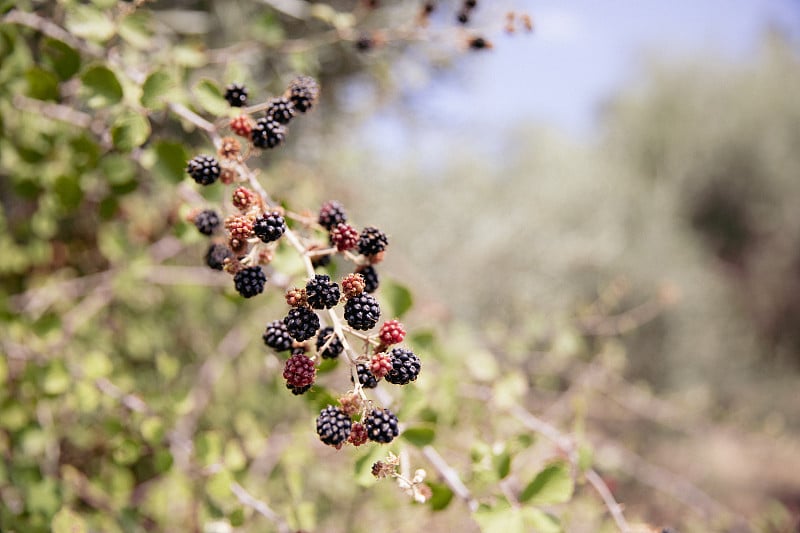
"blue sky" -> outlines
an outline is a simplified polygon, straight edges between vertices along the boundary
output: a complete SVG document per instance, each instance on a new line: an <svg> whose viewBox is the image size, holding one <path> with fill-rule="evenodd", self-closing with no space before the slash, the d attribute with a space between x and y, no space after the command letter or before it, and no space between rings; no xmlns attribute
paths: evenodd
<svg viewBox="0 0 800 533"><path fill-rule="evenodd" d="M594 131L598 105L635 77L646 58L655 56L665 58L722 57L732 61L746 61L757 52L760 39L769 27L780 27L800 45L800 0L482 0L474 20L475 28L495 24L510 8L531 13L537 29L532 35L507 36L498 30L491 34L496 48L487 52L465 54L454 67L434 76L427 86L408 88L404 97L412 103L411 119L423 127L431 121L458 131L493 129L526 122L548 126L578 137L585 137ZM390 107L376 116L369 126L371 137L382 151L398 145L420 145L417 128L398 128L397 122L409 119L407 108L399 118Z"/></svg>

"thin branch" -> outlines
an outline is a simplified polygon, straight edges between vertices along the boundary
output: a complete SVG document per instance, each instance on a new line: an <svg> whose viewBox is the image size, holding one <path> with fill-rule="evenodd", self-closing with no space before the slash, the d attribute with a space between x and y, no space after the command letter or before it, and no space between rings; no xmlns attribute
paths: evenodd
<svg viewBox="0 0 800 533"><path fill-rule="evenodd" d="M172 112L208 133L215 147L219 147L221 144L221 138L215 126L210 122L192 111L182 104L173 102L171 102L167 105Z"/></svg>
<svg viewBox="0 0 800 533"><path fill-rule="evenodd" d="M625 532L632 531L623 514L621 505L616 501L609 488L594 469L589 469L583 473L585 477L598 493L606 506L620 531Z"/></svg>
<svg viewBox="0 0 800 533"><path fill-rule="evenodd" d="M249 493L237 482L232 482L230 486L231 490L240 502L244 505L251 508L269 520L274 523L280 533L287 533L291 530L285 520L268 506L265 502L257 499Z"/></svg>
<svg viewBox="0 0 800 533"><path fill-rule="evenodd" d="M104 57L103 49L97 45L78 38L51 21L32 13L20 11L16 9L9 12L0 20L6 23L16 24L28 27L56 40L58 40L88 55L96 57Z"/></svg>
<svg viewBox="0 0 800 533"><path fill-rule="evenodd" d="M432 446L428 445L422 448L423 454L442 477L450 489L461 499L466 502L471 512L478 510L478 501L474 498L457 473L441 456Z"/></svg>

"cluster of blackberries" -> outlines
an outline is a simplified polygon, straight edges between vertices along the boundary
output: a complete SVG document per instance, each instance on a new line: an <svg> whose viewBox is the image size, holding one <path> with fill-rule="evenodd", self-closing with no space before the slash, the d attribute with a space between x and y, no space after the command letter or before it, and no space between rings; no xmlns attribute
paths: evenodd
<svg viewBox="0 0 800 533"><path fill-rule="evenodd" d="M405 385L417 379L421 370L421 361L412 351L405 348L397 347L388 352L374 355L369 365L363 364L357 364L357 373L360 384L365 388L375 388L382 377L388 382L397 385Z"/></svg>
<svg viewBox="0 0 800 533"><path fill-rule="evenodd" d="M322 442L328 445L338 447L347 442L350 437L354 424L352 420L342 409L330 405L321 411L316 422L317 432ZM398 419L389 409L372 409L363 420L361 424L366 430L366 435L369 440L380 443L389 443L399 435Z"/></svg>

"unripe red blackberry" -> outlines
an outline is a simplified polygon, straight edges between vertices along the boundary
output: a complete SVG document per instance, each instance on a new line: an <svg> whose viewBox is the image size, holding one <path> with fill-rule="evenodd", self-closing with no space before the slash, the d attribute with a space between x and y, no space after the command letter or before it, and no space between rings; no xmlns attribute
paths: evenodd
<svg viewBox="0 0 800 533"><path fill-rule="evenodd" d="M263 292L264 286L267 280L265 274L260 266L254 266L245 268L236 273L234 277L235 288L241 296L248 298L252 297Z"/></svg>
<svg viewBox="0 0 800 533"><path fill-rule="evenodd" d="M295 114L294 106L292 105L291 101L283 97L277 97L269 100L266 112L267 117L281 124L287 124L291 121Z"/></svg>
<svg viewBox="0 0 800 533"><path fill-rule="evenodd" d="M239 156L241 152L241 143L236 138L230 137L226 137L221 140L218 152L219 156L223 159L233 159Z"/></svg>
<svg viewBox="0 0 800 533"><path fill-rule="evenodd" d="M281 144L285 140L286 130L284 126L277 122L268 118L260 118L257 122L251 133L251 138L253 145L259 148L274 148Z"/></svg>
<svg viewBox="0 0 800 533"><path fill-rule="evenodd" d="M240 186L235 189L232 195L232 203L237 209L243 212L247 212L252 207L260 203L260 197L253 191L245 187Z"/></svg>
<svg viewBox="0 0 800 533"><path fill-rule="evenodd" d="M342 292L345 298L348 299L355 297L364 292L366 284L362 275L357 273L347 275L341 282Z"/></svg>
<svg viewBox="0 0 800 533"><path fill-rule="evenodd" d="M388 320L382 325L379 332L379 337L382 343L387 346L400 343L404 340L406 333L401 323L397 320Z"/></svg>
<svg viewBox="0 0 800 533"><path fill-rule="evenodd" d="M249 138L251 137L253 126L253 122L251 118L247 115L241 115L234 118L230 120L230 127L233 132L242 137Z"/></svg>
<svg viewBox="0 0 800 533"><path fill-rule="evenodd" d="M254 233L265 243L276 241L283 235L287 228L284 218L277 212L271 212L262 215L257 218L254 223L253 228Z"/></svg>
<svg viewBox="0 0 800 533"><path fill-rule="evenodd" d="M338 304L340 296L340 291L338 286L335 282L331 281L329 275L316 274L315 277L308 281L305 288L307 297L308 304L315 309L329 309Z"/></svg>
<svg viewBox="0 0 800 533"><path fill-rule="evenodd" d="M388 239L384 232L375 227L370 226L363 229L358 242L358 249L360 253L366 256L372 256L384 251L388 243Z"/></svg>
<svg viewBox="0 0 800 533"><path fill-rule="evenodd" d="M304 307L290 309L288 314L283 320L284 323L290 336L297 341L302 342L314 336L320 327L320 323L319 318L315 312L308 308Z"/></svg>
<svg viewBox="0 0 800 533"><path fill-rule="evenodd" d="M348 440L351 444L357 447L364 444L368 441L368 435L366 427L362 424L357 422L352 424L351 431Z"/></svg>
<svg viewBox="0 0 800 533"><path fill-rule="evenodd" d="M388 409L379 410L374 408L363 421L366 428L369 439L375 442L386 443L390 442L399 435L398 420L396 416Z"/></svg>
<svg viewBox="0 0 800 533"><path fill-rule="evenodd" d="M317 432L322 442L328 445L337 446L347 441L351 431L352 425L351 418L338 408L330 405L322 410L316 421Z"/></svg>
<svg viewBox="0 0 800 533"><path fill-rule="evenodd" d="M286 94L296 110L304 113L311 109L318 99L319 93L319 86L315 79L308 76L299 76L290 82Z"/></svg>
<svg viewBox="0 0 800 533"><path fill-rule="evenodd" d="M373 354L369 364L369 371L379 380L385 377L392 369L392 361L390 356L384 352Z"/></svg>
<svg viewBox="0 0 800 533"><path fill-rule="evenodd" d="M359 413L360 413L363 406L363 401L360 395L354 392L352 392L339 398L339 402L341 406L341 410L349 416L354 416Z"/></svg>
<svg viewBox="0 0 800 533"><path fill-rule="evenodd" d="M285 296L285 300L290 307L303 307L307 306L307 297L305 289L293 288L288 290Z"/></svg>
<svg viewBox="0 0 800 533"><path fill-rule="evenodd" d="M242 107L246 105L248 93L244 85L236 83L233 83L226 87L225 95L224 96L226 101L233 107Z"/></svg>
<svg viewBox="0 0 800 533"><path fill-rule="evenodd" d="M215 230L219 227L221 221L217 212L213 210L203 210L196 214L193 219L194 225L201 234L209 236L213 234Z"/></svg>
<svg viewBox="0 0 800 533"><path fill-rule="evenodd" d="M219 178L221 171L220 165L214 157L205 155L198 155L191 159L187 165L186 171L198 184L206 186L212 184Z"/></svg>
<svg viewBox="0 0 800 533"><path fill-rule="evenodd" d="M350 250L357 246L359 238L359 234L356 229L348 224L340 223L331 231L330 236L331 241L340 252Z"/></svg>
<svg viewBox="0 0 800 533"><path fill-rule="evenodd" d="M347 222L347 215L342 205L338 201L332 200L323 204L320 209L318 219L319 224L329 231L330 231L338 225Z"/></svg>
<svg viewBox="0 0 800 533"><path fill-rule="evenodd" d="M360 268L356 271L364 278L365 284L365 288L364 290L368 293L374 293L379 287L379 278L378 274L376 270L372 265L368 265Z"/></svg>
<svg viewBox="0 0 800 533"><path fill-rule="evenodd" d="M377 323L380 317L380 308L376 299L368 294L363 293L346 301L344 312L344 317L350 327L359 330L368 330L374 327Z"/></svg>
<svg viewBox="0 0 800 533"><path fill-rule="evenodd" d="M372 374L367 365L359 363L356 368L359 382L363 388L371 389L377 387L378 383L378 379ZM351 382L354 382L352 375L351 376Z"/></svg>
<svg viewBox="0 0 800 533"><path fill-rule="evenodd" d="M318 332L317 336L316 345L317 353L324 359L333 359L338 357L343 352L344 348L341 340L335 333L333 327L325 327Z"/></svg>
<svg viewBox="0 0 800 533"><path fill-rule="evenodd" d="M404 385L417 379L421 369L421 363L418 357L412 351L398 347L391 350L389 354L392 364L392 368L385 377L387 382L399 385Z"/></svg>
<svg viewBox="0 0 800 533"><path fill-rule="evenodd" d="M297 354L291 356L286 362L284 367L283 376L286 381L286 386L296 395L304 393L313 385L316 374L316 367L313 361L305 355L301 354Z"/></svg>
<svg viewBox="0 0 800 533"><path fill-rule="evenodd" d="M223 270L225 260L233 257L232 251L226 246L222 244L212 244L208 249L205 256L206 264L211 268L215 270Z"/></svg>
<svg viewBox="0 0 800 533"><path fill-rule="evenodd" d="M280 320L275 320L268 324L262 336L263 341L268 347L272 348L278 352L287 351L292 348L293 340L288 331L284 323Z"/></svg>
<svg viewBox="0 0 800 533"><path fill-rule="evenodd" d="M253 222L248 216L233 215L226 218L225 223L226 230L229 232L231 238L239 241L246 244L247 239L251 236L253 228Z"/></svg>

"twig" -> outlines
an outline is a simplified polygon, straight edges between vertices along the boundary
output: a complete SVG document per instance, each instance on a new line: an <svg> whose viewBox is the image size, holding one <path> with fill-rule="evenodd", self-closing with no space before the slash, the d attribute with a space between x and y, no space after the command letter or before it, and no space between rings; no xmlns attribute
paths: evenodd
<svg viewBox="0 0 800 533"><path fill-rule="evenodd" d="M88 42L78 38L51 21L32 13L20 11L15 9L9 12L2 18L2 22L22 25L33 29L53 39L61 41L69 46L94 57L104 57L103 49L97 45Z"/></svg>
<svg viewBox="0 0 800 533"><path fill-rule="evenodd" d="M269 520L274 523L280 533L287 533L291 530L284 519L274 511L264 502L255 498L249 493L237 482L232 482L230 486L231 490L240 502L244 505L251 508Z"/></svg>
<svg viewBox="0 0 800 533"><path fill-rule="evenodd" d="M630 531L630 527L627 522L623 514L620 504L616 501L609 488L594 469L589 469L583 473L585 477L598 493L612 516L619 530L625 533Z"/></svg>
<svg viewBox="0 0 800 533"><path fill-rule="evenodd" d="M214 146L218 148L221 144L221 138L216 128L213 124L180 103L171 102L167 105L172 112L208 133Z"/></svg>
<svg viewBox="0 0 800 533"><path fill-rule="evenodd" d="M422 448L422 453L439 473L453 493L461 499L466 502L471 512L478 510L478 502L472 495L468 488L466 487L456 471L450 466L432 446L428 445Z"/></svg>

